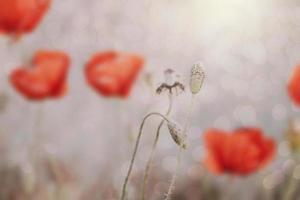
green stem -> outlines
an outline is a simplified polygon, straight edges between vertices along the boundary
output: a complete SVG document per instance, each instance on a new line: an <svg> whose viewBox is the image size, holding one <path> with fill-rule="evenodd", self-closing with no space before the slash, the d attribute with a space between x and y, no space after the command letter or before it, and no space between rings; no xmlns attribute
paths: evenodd
<svg viewBox="0 0 300 200"><path fill-rule="evenodd" d="M160 131L165 121L166 120L162 120L159 125L157 129L155 139L153 144L152 147L149 159L148 159L144 175L143 179L142 194L142 198L140 199L145 200L146 198L146 191L148 180L149 175L150 171L153 161L157 144L159 140L160 135ZM172 109L173 102L171 93L170 95L169 93L169 102L168 109L165 115L168 117Z"/></svg>
<svg viewBox="0 0 300 200"><path fill-rule="evenodd" d="M131 174L132 170L136 155L140 141L142 133L143 133L143 128L146 121L150 116L157 115L161 117L166 121L169 122L169 120L163 115L157 112L152 112L154 113L150 113L145 116L140 126L139 131L139 132L135 145L131 160L129 168L123 185L122 190L121 200L124 200L125 198L127 187L128 182Z"/></svg>

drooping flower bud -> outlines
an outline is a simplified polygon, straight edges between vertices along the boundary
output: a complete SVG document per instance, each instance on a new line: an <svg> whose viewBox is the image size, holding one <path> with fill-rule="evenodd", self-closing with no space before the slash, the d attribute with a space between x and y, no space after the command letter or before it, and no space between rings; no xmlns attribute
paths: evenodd
<svg viewBox="0 0 300 200"><path fill-rule="evenodd" d="M205 74L203 70L203 67L201 63L198 63L194 64L191 71L190 84L190 90L192 94L197 94L200 90L203 84L205 76Z"/></svg>
<svg viewBox="0 0 300 200"><path fill-rule="evenodd" d="M184 133L182 128L177 124L172 122L168 122L167 126L168 126L169 131L172 137L176 144L185 149L186 149L186 139L187 137L185 133Z"/></svg>

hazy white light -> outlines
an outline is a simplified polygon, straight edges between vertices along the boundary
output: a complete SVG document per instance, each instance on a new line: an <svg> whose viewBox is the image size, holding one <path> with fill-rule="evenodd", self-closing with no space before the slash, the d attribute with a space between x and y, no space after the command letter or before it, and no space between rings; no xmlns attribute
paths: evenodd
<svg viewBox="0 0 300 200"><path fill-rule="evenodd" d="M240 122L244 125L255 124L257 120L257 115L255 110L253 106L249 105L239 105L234 111L233 115L236 120Z"/></svg>
<svg viewBox="0 0 300 200"><path fill-rule="evenodd" d="M225 116L219 116L214 122L214 127L220 128L222 129L229 130L231 127L231 122L229 118Z"/></svg>
<svg viewBox="0 0 300 200"><path fill-rule="evenodd" d="M272 110L272 115L275 120L282 120L286 118L287 111L285 106L281 104L278 104L274 106Z"/></svg>
<svg viewBox="0 0 300 200"><path fill-rule="evenodd" d="M282 156L286 157L290 155L291 152L290 151L289 143L287 141L283 141L279 143L278 148L278 153Z"/></svg>
<svg viewBox="0 0 300 200"><path fill-rule="evenodd" d="M293 175L294 178L296 179L300 179L300 165L297 165L294 170Z"/></svg>

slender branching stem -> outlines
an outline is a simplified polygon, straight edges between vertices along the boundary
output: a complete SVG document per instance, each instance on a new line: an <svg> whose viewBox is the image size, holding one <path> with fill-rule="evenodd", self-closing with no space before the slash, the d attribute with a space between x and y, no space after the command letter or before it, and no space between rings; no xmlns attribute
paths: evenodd
<svg viewBox="0 0 300 200"><path fill-rule="evenodd" d="M157 145L157 144L159 140L160 135L160 131L165 121L166 120L162 120L159 125L157 129L155 138L154 142L152 146L151 152L149 158L147 162L145 171L143 179L142 194L142 198L140 199L145 200L146 198L146 192L148 180L149 175L150 171L153 161ZM168 117L172 109L173 101L172 94L169 94L169 100L168 107L167 111L165 115Z"/></svg>
<svg viewBox="0 0 300 200"><path fill-rule="evenodd" d="M147 114L144 118L140 126L138 135L136 141L134 149L131 160L129 168L123 185L122 190L121 200L124 200L126 195L127 186L131 173L135 159L138 148L140 142L141 136L143 132L143 128L146 121L150 116L156 115L162 117L165 121L169 122L169 120L163 115L157 112L153 112L148 114Z"/></svg>
<svg viewBox="0 0 300 200"><path fill-rule="evenodd" d="M167 194L165 196L165 200L170 200L172 195L172 193L175 187L177 177L180 170L181 161L182 157L183 149L184 149L181 145L179 151L179 152L177 156L177 160L176 167L171 179L170 185L169 185ZM195 100L195 96L193 93L191 100L188 110L187 116L186 118L186 122L185 124L183 133L187 134L185 133L188 131L190 124L192 113L192 112L194 105Z"/></svg>

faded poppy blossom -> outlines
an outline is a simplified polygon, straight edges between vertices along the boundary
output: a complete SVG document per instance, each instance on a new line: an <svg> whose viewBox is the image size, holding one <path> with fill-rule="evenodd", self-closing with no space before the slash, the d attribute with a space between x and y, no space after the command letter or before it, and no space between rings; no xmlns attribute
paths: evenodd
<svg viewBox="0 0 300 200"><path fill-rule="evenodd" d="M13 70L10 76L10 80L15 89L28 99L35 100L43 100L49 98L54 98L62 96L65 94L67 88L66 83L66 79L68 72L70 61L68 55L62 52L54 51L38 51L34 56L30 66L23 66Z"/></svg>
<svg viewBox="0 0 300 200"><path fill-rule="evenodd" d="M178 79L179 75L175 75L177 74L171 69L166 69L164 73L165 77L165 82L160 85L156 90L156 93L159 94L160 94L166 91L171 95L173 95L175 90L175 94L177 95L181 92L185 90L185 88L183 84L177 80L175 79Z"/></svg>
<svg viewBox="0 0 300 200"><path fill-rule="evenodd" d="M291 99L297 106L300 106L300 65L298 65L294 70L288 82L288 92Z"/></svg>
<svg viewBox="0 0 300 200"><path fill-rule="evenodd" d="M218 174L227 173L237 175L247 175L256 171L265 166L273 157L275 153L275 143L272 139L264 137L262 131L257 128L241 128L229 133L221 130L215 129L211 129L206 131L204 135L205 144L207 149L207 156L204 162L207 168L213 173Z"/></svg>
<svg viewBox="0 0 300 200"><path fill-rule="evenodd" d="M126 53L122 53L113 51L104 52L95 54L87 63L85 67L85 75L87 80L91 87L95 89L99 94L109 97L120 97L124 98L128 96L134 82L144 63L144 59L140 56L132 54Z"/></svg>
<svg viewBox="0 0 300 200"><path fill-rule="evenodd" d="M0 33L8 34L12 34L18 37L24 33L32 32L34 30L41 20L50 6L51 0L0 0Z"/></svg>

